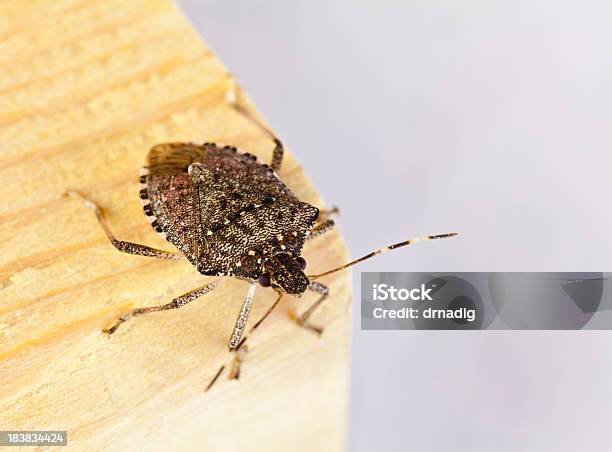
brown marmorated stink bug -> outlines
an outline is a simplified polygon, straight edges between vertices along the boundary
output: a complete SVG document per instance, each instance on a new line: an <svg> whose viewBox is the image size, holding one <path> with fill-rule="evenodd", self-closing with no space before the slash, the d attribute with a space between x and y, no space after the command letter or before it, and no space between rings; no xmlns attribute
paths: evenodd
<svg viewBox="0 0 612 452"><path fill-rule="evenodd" d="M237 101L236 92L233 88L227 97L230 105L270 137L275 144L271 164L267 165L255 156L232 147L216 144L170 143L158 144L150 150L140 178L140 196L145 214L154 229L179 250L181 254L152 248L145 245L118 240L111 231L98 205L73 190L66 193L82 198L95 213L111 244L121 252L163 259L188 259L203 275L220 277L214 281L182 295L163 305L138 308L120 317L114 325L103 331L110 335L129 319L143 314L179 308L211 291L227 276L249 281L250 289L240 311L228 344L230 351L238 351L230 377L237 378L245 340L244 333L256 286L270 287L278 293L276 301L249 331L256 329L277 305L284 294L300 297L308 290L319 294L319 298L297 319L299 325L320 333L321 329L310 324L309 319L329 294L328 288L317 280L321 277L348 268L378 254L424 240L431 240L452 237L457 233L432 235L400 242L372 252L358 259L319 274L305 275L306 260L301 256L304 243L332 229L335 222L328 217L336 210L325 211L299 200L278 176L285 151L280 140ZM209 385L208 390L223 371L223 365Z"/></svg>

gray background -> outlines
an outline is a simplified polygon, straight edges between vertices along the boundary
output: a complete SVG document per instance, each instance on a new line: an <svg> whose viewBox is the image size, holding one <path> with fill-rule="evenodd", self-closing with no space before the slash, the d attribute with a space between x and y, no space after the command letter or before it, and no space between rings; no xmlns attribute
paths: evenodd
<svg viewBox="0 0 612 452"><path fill-rule="evenodd" d="M260 109L295 154L327 201L342 206L340 226L354 256L388 243L431 232L460 231L461 238L400 250L364 264L354 274L354 287L357 292L360 271L610 271L612 217L610 210L612 87L612 4L608 1L335 1L180 1L186 13L251 95ZM484 451L611 450L612 332L485 332L365 331L359 330L359 312L354 312L354 325L349 450Z"/></svg>

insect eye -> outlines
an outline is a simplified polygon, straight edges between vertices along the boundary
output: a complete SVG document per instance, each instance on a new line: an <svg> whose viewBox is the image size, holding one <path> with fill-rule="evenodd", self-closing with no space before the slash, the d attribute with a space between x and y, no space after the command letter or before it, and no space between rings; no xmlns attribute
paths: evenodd
<svg viewBox="0 0 612 452"><path fill-rule="evenodd" d="M258 279L259 284L263 287L270 287L271 284L270 277L267 273L262 273Z"/></svg>
<svg viewBox="0 0 612 452"><path fill-rule="evenodd" d="M307 264L306 260L302 257L301 256L296 258L295 257L295 261L301 268L303 270L305 269Z"/></svg>

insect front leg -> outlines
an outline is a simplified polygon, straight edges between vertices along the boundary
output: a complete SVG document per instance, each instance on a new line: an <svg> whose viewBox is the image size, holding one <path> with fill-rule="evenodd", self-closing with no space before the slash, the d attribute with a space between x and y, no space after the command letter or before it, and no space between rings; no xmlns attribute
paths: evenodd
<svg viewBox="0 0 612 452"><path fill-rule="evenodd" d="M119 240L115 238L107 223L107 222L99 205L90 200L78 192L70 190L65 193L64 196L69 196L78 198L89 208L93 210L99 222L112 245L119 251L130 254L156 258L176 260L181 259L181 255L167 251L156 249L145 245Z"/></svg>
<svg viewBox="0 0 612 452"><path fill-rule="evenodd" d="M322 334L323 328L314 326L309 323L309 319L318 308L329 295L329 288L323 284L316 281L311 281L308 287L308 290L318 293L320 295L319 299L308 308L302 315L297 318L297 323L301 326L305 328L310 329L318 334Z"/></svg>
<svg viewBox="0 0 612 452"><path fill-rule="evenodd" d="M247 336L243 337L233 350L230 345L230 353L234 354L234 358L230 370L228 377L230 379L239 379L240 373L241 365L245 358L247 351L247 347L245 343L250 336L263 322L273 311L278 305L284 294L278 292L278 296L274 303L269 307L262 317L258 319L256 323L250 329ZM219 378L225 369L225 365L222 365L211 380L205 389L205 393L210 390Z"/></svg>
<svg viewBox="0 0 612 452"><path fill-rule="evenodd" d="M236 350L234 358L228 377L230 379L239 379L242 364L248 351L247 345L243 345L240 349Z"/></svg>
<svg viewBox="0 0 612 452"><path fill-rule="evenodd" d="M241 341L235 350L230 350L230 352L233 356L232 364L231 364L228 376L228 379L232 380L235 379L239 379L240 375L241 369L242 364L248 351L247 345L245 344L246 338ZM218 380L222 374L225 369L226 365L224 363L218 370L215 375L208 384L203 392L208 392Z"/></svg>
<svg viewBox="0 0 612 452"><path fill-rule="evenodd" d="M180 308L184 306L211 291L221 283L222 278L220 278L206 285L199 287L176 298L167 304L149 307L139 308L135 309L119 318L111 328L105 329L102 331L110 335L114 333L120 325L124 323L131 318L148 313Z"/></svg>
<svg viewBox="0 0 612 452"><path fill-rule="evenodd" d="M229 75L230 79L230 88L227 95L227 99L230 105L238 112L263 132L266 134L274 141L275 145L270 166L273 170L278 172L281 166L284 154L284 148L282 143L276 135L239 102L239 89L233 76Z"/></svg>
<svg viewBox="0 0 612 452"><path fill-rule="evenodd" d="M228 344L229 351L237 349L241 341L252 306L253 300L256 284L252 283L250 287L246 298L242 306L234 327L233 331Z"/></svg>

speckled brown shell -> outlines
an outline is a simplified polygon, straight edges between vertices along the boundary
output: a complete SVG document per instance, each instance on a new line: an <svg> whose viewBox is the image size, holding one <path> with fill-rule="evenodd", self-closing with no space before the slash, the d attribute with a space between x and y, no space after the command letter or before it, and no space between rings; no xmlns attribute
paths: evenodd
<svg viewBox="0 0 612 452"><path fill-rule="evenodd" d="M261 162L254 156L231 147L212 144L167 143L155 146L150 151L140 180L143 208L153 227L178 249L205 275L226 275L252 279L259 278L264 260L280 253L288 253L296 257L300 255L305 240L320 214L317 208L296 198L269 166Z"/></svg>

